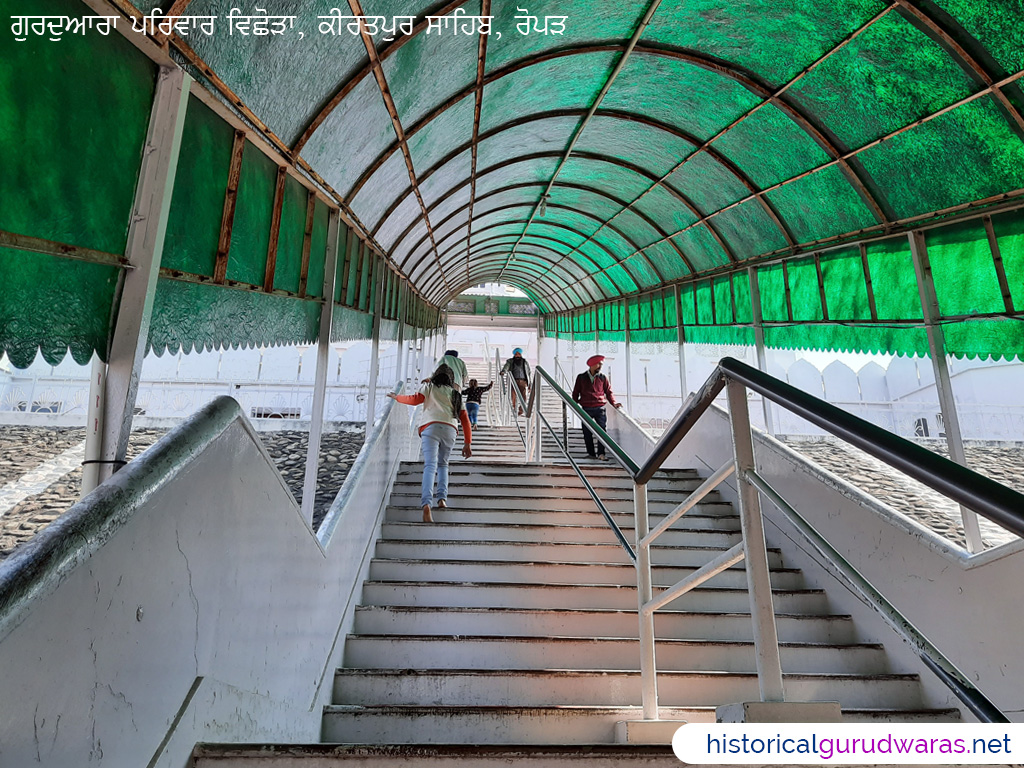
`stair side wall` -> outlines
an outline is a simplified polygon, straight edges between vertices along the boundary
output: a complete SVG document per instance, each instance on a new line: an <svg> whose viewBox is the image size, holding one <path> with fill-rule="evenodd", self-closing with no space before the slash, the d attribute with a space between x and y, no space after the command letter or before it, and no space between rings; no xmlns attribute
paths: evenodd
<svg viewBox="0 0 1024 768"><path fill-rule="evenodd" d="M1016 592L1024 581L1024 543L1018 541L974 557L819 467L767 435L755 435L758 472L997 705L1013 720L1024 719L1024 693L1017 682L1024 677L1024 663L1017 640L1024 632L1024 614L1015 609ZM966 721L975 719L870 606L852 592L774 506L762 499L768 545L781 548L786 565L803 569L807 587L825 589L832 610L853 615L861 641L884 643L894 671L919 673L925 701L931 707L960 707ZM709 474L733 455L728 414L713 406L672 457ZM734 476L720 486L724 499L736 503L736 485Z"/></svg>
<svg viewBox="0 0 1024 768"><path fill-rule="evenodd" d="M4 696L0 697L0 764L64 766L97 765L184 765L196 741L319 741L323 704L329 700L334 670L340 658L346 600L357 602L365 564L359 554L370 552L381 521L372 519L378 503L348 511L333 542L321 545L242 412L223 431L174 467L166 463L195 437L196 421L184 425L67 514L85 519L103 499L133 500L131 514L119 519L111 536L66 572L55 586L33 597L0 643L0 669L4 670ZM155 492L148 484L156 468L165 479Z"/></svg>

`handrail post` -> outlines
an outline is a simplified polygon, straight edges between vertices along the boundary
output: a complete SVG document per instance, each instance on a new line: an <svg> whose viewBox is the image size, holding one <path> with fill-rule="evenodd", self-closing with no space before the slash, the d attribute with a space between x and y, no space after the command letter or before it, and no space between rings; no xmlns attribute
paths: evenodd
<svg viewBox="0 0 1024 768"><path fill-rule="evenodd" d="M747 472L755 469L754 454L747 399L747 390L742 383L731 380L726 384L737 474L739 509L743 536L747 579L753 625L755 652L761 702L781 702L785 701L767 554L758 490L747 477Z"/></svg>
<svg viewBox="0 0 1024 768"><path fill-rule="evenodd" d="M539 372L535 370L534 375L533 422L534 424L535 455L534 459L539 465L543 460L543 450L542 443L543 435L540 418L542 389L542 378Z"/></svg>
<svg viewBox="0 0 1024 768"><path fill-rule="evenodd" d="M644 607L653 597L652 577L649 546L640 544L649 531L647 485L634 483L634 512L635 518L637 589L638 599L639 637L641 649L641 675L643 720L659 720L656 672L654 621L653 611L644 611Z"/></svg>

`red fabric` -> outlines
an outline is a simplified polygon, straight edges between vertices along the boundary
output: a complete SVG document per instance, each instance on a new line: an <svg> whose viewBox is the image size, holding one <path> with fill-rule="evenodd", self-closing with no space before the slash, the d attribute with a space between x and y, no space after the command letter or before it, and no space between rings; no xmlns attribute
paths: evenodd
<svg viewBox="0 0 1024 768"><path fill-rule="evenodd" d="M618 405L614 397L609 381L603 374L599 374L591 381L589 373L585 372L577 376L572 396L574 401L579 402L583 408L594 408L604 406L607 402L614 406Z"/></svg>
<svg viewBox="0 0 1024 768"><path fill-rule="evenodd" d="M421 392L414 395L399 395L395 397L396 401L400 403L412 406L420 405L425 402L425 397Z"/></svg>

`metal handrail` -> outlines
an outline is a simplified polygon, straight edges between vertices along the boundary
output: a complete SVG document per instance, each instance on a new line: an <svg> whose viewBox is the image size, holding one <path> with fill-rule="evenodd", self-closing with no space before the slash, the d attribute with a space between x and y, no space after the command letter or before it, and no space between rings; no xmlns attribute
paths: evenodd
<svg viewBox="0 0 1024 768"><path fill-rule="evenodd" d="M584 475L578 464L568 452L567 446L563 446L558 439L557 434L543 414L538 410L538 417L551 434L562 453L579 477L600 511L608 523L616 537L627 553L631 560L635 563L637 559L636 553L630 545L619 527L615 522L607 508L591 484Z"/></svg>
<svg viewBox="0 0 1024 768"><path fill-rule="evenodd" d="M501 380L500 392L505 405L509 408L511 416L510 417L517 430L527 455L529 455L529 446L527 438L520 424L516 406L512 406L511 393L510 389L512 385L510 378L499 377Z"/></svg>
<svg viewBox="0 0 1024 768"><path fill-rule="evenodd" d="M914 443L836 407L737 360L728 357L722 359L713 373L655 445L649 457L634 475L635 482L644 483L651 478L710 405L729 379L734 380L933 489L1024 538L1024 495Z"/></svg>
<svg viewBox="0 0 1024 768"><path fill-rule="evenodd" d="M1015 533L1024 537L1024 495L880 428L732 358L723 358L702 387L687 399L683 409L659 440L655 441L649 456L639 465L538 365L538 382L546 381L634 479L642 679L644 719L658 719L653 612L739 561L747 558L759 682L763 701L784 701L782 676L759 498L761 493L773 502L907 642L917 649L923 661L978 718L985 722L1009 722L994 704L811 527L755 470L746 389L752 390ZM738 476L743 542L654 598L651 585L650 548L655 539L735 470ZM648 534L646 485L724 388L728 387L735 459L714 473L654 530Z"/></svg>
<svg viewBox="0 0 1024 768"><path fill-rule="evenodd" d="M745 475L789 520L811 545L825 558L835 565L848 584L857 592L878 612L882 619L916 651L919 657L955 694L981 721L992 723L1007 723L1012 722L973 686L970 680L849 562L769 484L754 471L750 469Z"/></svg>

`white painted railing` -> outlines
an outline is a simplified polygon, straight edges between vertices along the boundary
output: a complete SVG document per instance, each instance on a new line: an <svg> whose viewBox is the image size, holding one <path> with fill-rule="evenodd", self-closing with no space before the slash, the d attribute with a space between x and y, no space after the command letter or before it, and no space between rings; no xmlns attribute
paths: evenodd
<svg viewBox="0 0 1024 768"><path fill-rule="evenodd" d="M539 435L541 421L556 436L536 406L542 386L550 386L634 479L635 555L610 517L608 522L637 566L637 578L643 719L653 722L659 719L655 646L654 613L739 562L744 561L751 609L757 674L762 702L786 702L771 587L764 523L760 502L762 494L778 507L802 535L918 654L921 661L983 722L1009 722L1005 715L925 636L819 533L757 471L748 404L748 389L757 392L998 523L1024 536L1024 496L895 436L743 364L726 357L701 389L688 399L665 436L655 443L628 414L616 413L606 431L597 425L542 367L538 367L527 415L537 426L526 433ZM737 480L736 497L743 540L690 575L654 596L651 569L651 547L658 537L734 474ZM728 404L732 455L652 531L649 526L647 483L662 468L724 387ZM540 440L526 449L533 460L540 460ZM586 485L582 471L570 458L571 463ZM604 507L591 489L599 508Z"/></svg>

